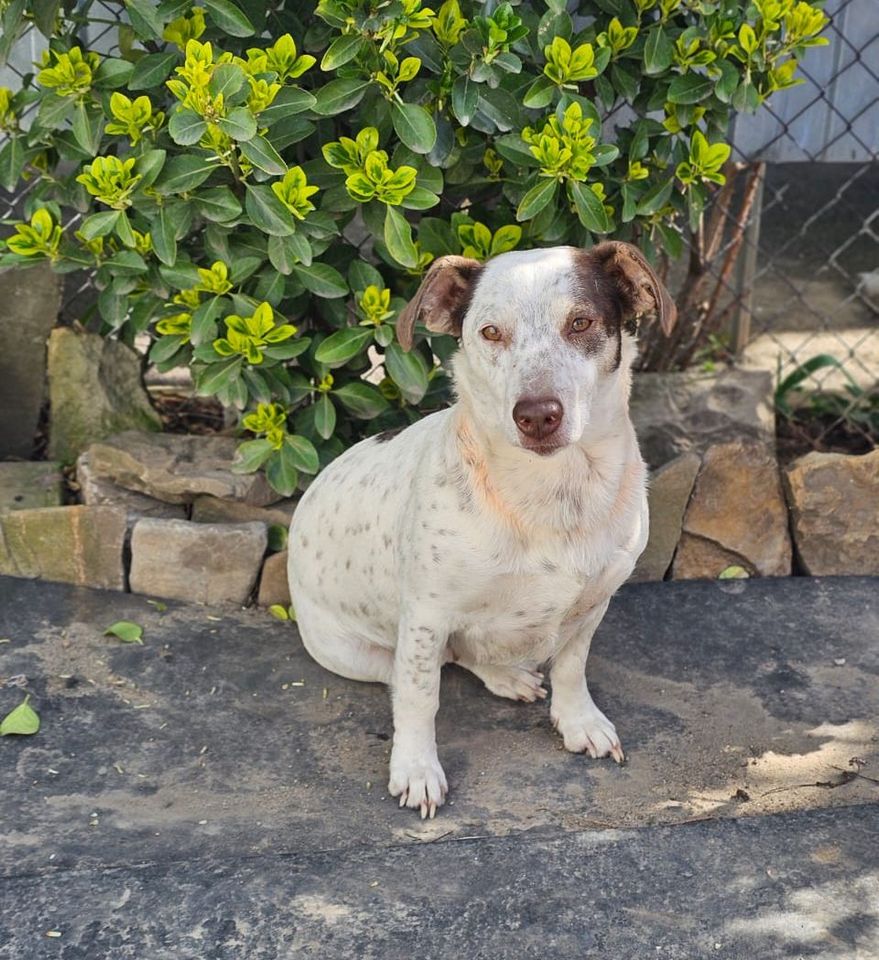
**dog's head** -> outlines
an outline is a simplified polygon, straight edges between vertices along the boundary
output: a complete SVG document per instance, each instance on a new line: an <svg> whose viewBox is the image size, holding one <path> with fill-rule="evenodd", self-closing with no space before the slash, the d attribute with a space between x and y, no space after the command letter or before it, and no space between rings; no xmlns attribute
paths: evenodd
<svg viewBox="0 0 879 960"><path fill-rule="evenodd" d="M483 428L519 447L547 456L581 439L590 422L607 419L610 404L619 405L619 385L628 386L628 368L634 356L637 319L654 314L667 334L677 318L674 303L640 250L624 242L604 242L588 250L566 247L504 253L486 263L452 255L434 261L417 293L398 318L398 336L405 349L411 347L415 323L423 323L429 330L461 337L462 347L454 362L458 392Z"/></svg>

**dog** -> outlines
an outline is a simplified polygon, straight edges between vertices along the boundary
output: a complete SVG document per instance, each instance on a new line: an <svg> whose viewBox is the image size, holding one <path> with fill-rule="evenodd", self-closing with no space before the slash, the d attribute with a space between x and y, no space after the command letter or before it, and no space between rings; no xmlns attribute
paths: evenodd
<svg viewBox="0 0 879 960"><path fill-rule="evenodd" d="M308 653L327 669L349 679L384 683L391 687L394 729L388 790L401 804L433 818L448 792L434 737L442 666L450 661L474 673L495 695L532 702L547 697L541 665L550 664L551 718L568 751L624 761L623 749L613 723L594 705L584 671L592 637L615 591L628 579L648 537L646 471L627 410L638 319L654 314L667 334L676 320L675 304L640 250L623 242L604 242L587 250L565 247L506 252L485 263L453 255L435 260L397 322L397 334L403 349L411 349L415 326L461 338L452 366L457 402L392 436L378 434L355 445L327 466L303 495L292 520L289 547L289 583L299 631Z"/></svg>

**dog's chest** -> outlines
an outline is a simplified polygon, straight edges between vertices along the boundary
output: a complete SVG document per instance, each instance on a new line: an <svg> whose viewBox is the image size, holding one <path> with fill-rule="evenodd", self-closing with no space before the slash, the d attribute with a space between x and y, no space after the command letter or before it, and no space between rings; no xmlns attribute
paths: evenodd
<svg viewBox="0 0 879 960"><path fill-rule="evenodd" d="M518 562L516 571L499 569L487 562L481 573L474 569L469 580L470 588L460 596L459 620L452 644L453 650L481 662L508 663L544 660L557 651L562 626L577 608L588 589L590 580L600 579L600 571L591 570L592 578L587 574L585 558L574 552L564 551L549 555L545 552L530 563Z"/></svg>

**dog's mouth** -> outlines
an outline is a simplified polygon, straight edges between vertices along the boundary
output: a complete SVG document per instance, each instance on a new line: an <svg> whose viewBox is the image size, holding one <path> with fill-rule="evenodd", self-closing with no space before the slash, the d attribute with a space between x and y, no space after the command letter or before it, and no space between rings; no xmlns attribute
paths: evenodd
<svg viewBox="0 0 879 960"><path fill-rule="evenodd" d="M529 452L535 453L542 457L549 457L564 448L565 444L561 443L523 443L522 448Z"/></svg>

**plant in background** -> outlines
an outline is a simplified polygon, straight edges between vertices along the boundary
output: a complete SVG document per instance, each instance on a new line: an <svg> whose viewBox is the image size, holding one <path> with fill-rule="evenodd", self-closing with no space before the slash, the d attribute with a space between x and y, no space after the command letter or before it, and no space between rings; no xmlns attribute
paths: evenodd
<svg viewBox="0 0 879 960"><path fill-rule="evenodd" d="M0 89L0 184L11 191L22 177L31 181L21 222L11 222L0 265L26 265L49 260L57 270L91 270L98 293L93 326L130 343L144 332L151 336L150 361L162 369L189 365L197 390L241 412L241 470L264 469L277 491L288 494L346 447L366 434L405 424L448 401L449 387L443 368L456 344L420 329L414 350L404 353L394 335L394 321L432 259L453 252L482 260L505 250L566 243L585 246L609 235L638 242L650 257L679 255L688 237L703 266L717 241L716 223L705 218L715 191L731 191L727 130L732 115L795 83L797 62L808 47L824 42L821 3L802 0L558 0L519 3L332 0L287 5L246 0L126 0L113 55L100 55L84 42L94 5L18 1L1 6L0 61L25 30L34 26L48 42L40 62L17 90ZM647 360L655 366L677 362L712 335L699 290L702 274L692 272L680 298L684 330L703 331L665 347L647 341ZM610 116L626 117L614 130Z"/></svg>

